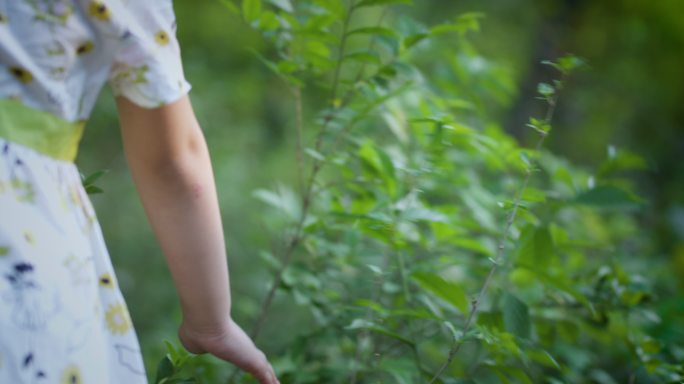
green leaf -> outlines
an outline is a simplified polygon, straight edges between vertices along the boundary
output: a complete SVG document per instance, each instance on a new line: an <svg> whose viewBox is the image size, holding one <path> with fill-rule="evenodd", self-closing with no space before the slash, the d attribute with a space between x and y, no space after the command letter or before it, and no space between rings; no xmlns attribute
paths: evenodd
<svg viewBox="0 0 684 384"><path fill-rule="evenodd" d="M102 189L96 186L90 185L89 185L85 187L85 190L87 194L99 194L104 192Z"/></svg>
<svg viewBox="0 0 684 384"><path fill-rule="evenodd" d="M607 185L605 186L599 186L589 190L582 192L575 197L575 202L580 204L587 205L602 209L629 209L636 208L644 204L643 200L630 192L615 186Z"/></svg>
<svg viewBox="0 0 684 384"><path fill-rule="evenodd" d="M193 378L173 378L163 382L163 384L196 384L200 383L197 379Z"/></svg>
<svg viewBox="0 0 684 384"><path fill-rule="evenodd" d="M398 384L415 384L417 375L419 374L413 360L408 357L393 358L385 357L379 361L379 370L391 376L392 378L391 382ZM373 369L377 370L378 368Z"/></svg>
<svg viewBox="0 0 684 384"><path fill-rule="evenodd" d="M236 15L238 15L240 14L240 10L232 1L228 0L220 0L220 3L225 7L232 13Z"/></svg>
<svg viewBox="0 0 684 384"><path fill-rule="evenodd" d="M432 28L429 32L433 35L455 32L462 35L469 31L479 31L480 27L480 19L486 16L482 13L476 12L469 12L458 16L453 22L438 25Z"/></svg>
<svg viewBox="0 0 684 384"><path fill-rule="evenodd" d="M294 12L294 9L290 0L269 0L270 3L279 8L285 11L290 13Z"/></svg>
<svg viewBox="0 0 684 384"><path fill-rule="evenodd" d="M555 88L549 84L547 83L543 83L543 82L538 84L538 86L537 90L539 94L545 97L548 97L553 96L555 92Z"/></svg>
<svg viewBox="0 0 684 384"><path fill-rule="evenodd" d="M586 65L585 61L580 58L573 55L567 55L560 58L555 62L547 60L542 61L542 65L543 64L551 66L555 68L564 74L568 74L575 70L580 68Z"/></svg>
<svg viewBox="0 0 684 384"><path fill-rule="evenodd" d="M611 149L612 154L608 160L602 163L597 174L600 177L604 177L617 172L639 170L643 170L647 168L646 161L641 156L624 150L619 150Z"/></svg>
<svg viewBox="0 0 684 384"><path fill-rule="evenodd" d="M498 368L514 379L512 382L522 384L533 384L532 380L529 377L525 371L518 367L512 366L504 366Z"/></svg>
<svg viewBox="0 0 684 384"><path fill-rule="evenodd" d="M355 4L354 8L358 8L371 6L375 6L395 4L412 4L412 0L363 0Z"/></svg>
<svg viewBox="0 0 684 384"><path fill-rule="evenodd" d="M403 45L404 49L407 49L415 45L421 41L429 37L429 33L419 33L411 35L403 39Z"/></svg>
<svg viewBox="0 0 684 384"><path fill-rule="evenodd" d="M546 202L546 194L544 191L531 187L527 187L523 192L521 198L523 201L532 202Z"/></svg>
<svg viewBox="0 0 684 384"><path fill-rule="evenodd" d="M559 364L546 350L542 349L531 349L526 351L525 355L534 361L545 366L550 368L554 368L560 370L561 368Z"/></svg>
<svg viewBox="0 0 684 384"><path fill-rule="evenodd" d="M414 272L411 276L421 287L439 297L459 309L464 314L468 312L468 300L466 295L461 286L451 282L447 281L437 274L425 272Z"/></svg>
<svg viewBox="0 0 684 384"><path fill-rule="evenodd" d="M490 257L494 256L494 253L491 248L486 242L486 240L471 236L466 237L451 237L450 243L458 247L477 252Z"/></svg>
<svg viewBox="0 0 684 384"><path fill-rule="evenodd" d="M277 72L284 74L289 74L299 70L299 65L296 63L292 61L286 60L282 60L278 62L276 66Z"/></svg>
<svg viewBox="0 0 684 384"><path fill-rule="evenodd" d="M248 49L249 52L255 55L259 61L260 61L269 69L278 76L284 81L293 85L302 86L303 84L300 80L295 77L288 74L285 69L293 69L292 71L296 70L296 63L287 62L287 64L282 64L286 61L282 61L277 64L267 59L257 51L252 49Z"/></svg>
<svg viewBox="0 0 684 384"><path fill-rule="evenodd" d="M304 151L307 155L319 161L325 161L325 156L319 152L312 148L305 148Z"/></svg>
<svg viewBox="0 0 684 384"><path fill-rule="evenodd" d="M242 0L242 10L243 16L249 23L258 19L261 12L261 6L262 8L261 0Z"/></svg>
<svg viewBox="0 0 684 384"><path fill-rule="evenodd" d="M415 344L409 339L400 334L378 325L370 321L363 319L356 319L348 326L344 329L353 330L360 329L364 329L368 330L384 335L402 342L406 344L412 348L415 348Z"/></svg>
<svg viewBox="0 0 684 384"><path fill-rule="evenodd" d="M381 114L383 119L386 123L392 133L396 136L399 141L403 143L407 143L409 139L409 135L404 116L400 113L393 113L386 111Z"/></svg>
<svg viewBox="0 0 684 384"><path fill-rule="evenodd" d="M95 172L84 179L83 182L84 185L88 185L92 184L100 178L105 174L109 172L109 170L101 170L96 172Z"/></svg>
<svg viewBox="0 0 684 384"><path fill-rule="evenodd" d="M355 52L347 54L343 57L343 61L355 61L363 63L379 65L383 64L378 56L368 52Z"/></svg>
<svg viewBox="0 0 684 384"><path fill-rule="evenodd" d="M263 250L259 252L259 257L267 263L270 268L274 271L275 271L279 270L282 266L282 262L277 258L270 252Z"/></svg>
<svg viewBox="0 0 684 384"><path fill-rule="evenodd" d="M456 329L452 323L448 321L444 321L443 323L445 326L449 331L452 337L452 340L455 344L460 339L462 332L456 330Z"/></svg>
<svg viewBox="0 0 684 384"><path fill-rule="evenodd" d="M529 287L537 280L534 272L528 269L524 268L515 268L510 272L508 277L510 281L520 287Z"/></svg>
<svg viewBox="0 0 684 384"><path fill-rule="evenodd" d="M382 27L362 27L364 28L359 28L351 30L352 31L347 32L347 36L358 35L356 34L363 35L385 36L387 37L397 37L397 33L388 28Z"/></svg>
<svg viewBox="0 0 684 384"><path fill-rule="evenodd" d="M170 356L171 361L177 363L179 360L180 356L179 352L173 345L170 341L166 340L163 341L166 347L168 354L169 358Z"/></svg>
<svg viewBox="0 0 684 384"><path fill-rule="evenodd" d="M306 49L307 53L315 55L321 57L325 58L329 58L330 54L330 50L327 45L319 41L312 40L306 43Z"/></svg>
<svg viewBox="0 0 684 384"><path fill-rule="evenodd" d="M525 125L535 130L540 133L544 134L548 133L551 129L551 125L547 122L544 120L538 119L531 117L529 123Z"/></svg>
<svg viewBox="0 0 684 384"><path fill-rule="evenodd" d="M520 244L516 254L516 261L520 264L537 266L541 268L548 266L554 260L556 255L552 237L547 227L537 227L530 225L523 229L520 239Z"/></svg>
<svg viewBox="0 0 684 384"><path fill-rule="evenodd" d="M528 306L512 294L507 292L503 294L502 303L504 326L507 331L519 337L527 339L530 337L530 322Z"/></svg>
<svg viewBox="0 0 684 384"><path fill-rule="evenodd" d="M383 169L382 162L378 153L373 144L369 139L363 143L358 151L358 155L365 165L379 175L383 173Z"/></svg>
<svg viewBox="0 0 684 384"><path fill-rule="evenodd" d="M263 189L258 189L253 192L254 197L280 210L295 219L299 217L299 206L295 196L294 195L291 190L283 187L279 187L278 192L275 192Z"/></svg>
<svg viewBox="0 0 684 384"><path fill-rule="evenodd" d="M161 383L165 379L169 378L175 373L175 368L171 359L168 354L158 363L157 369L155 383Z"/></svg>
<svg viewBox="0 0 684 384"><path fill-rule="evenodd" d="M271 31L277 29L280 25L278 19L274 13L270 11L263 11L259 16L259 26L262 30L267 31Z"/></svg>

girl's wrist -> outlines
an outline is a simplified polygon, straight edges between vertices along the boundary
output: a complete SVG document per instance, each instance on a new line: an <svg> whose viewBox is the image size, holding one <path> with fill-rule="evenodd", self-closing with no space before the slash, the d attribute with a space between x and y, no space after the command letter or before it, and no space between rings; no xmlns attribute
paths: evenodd
<svg viewBox="0 0 684 384"><path fill-rule="evenodd" d="M206 316L188 315L184 314L180 327L188 331L199 335L212 336L219 336L224 335L230 331L233 321L229 313L223 317L214 319L207 319Z"/></svg>

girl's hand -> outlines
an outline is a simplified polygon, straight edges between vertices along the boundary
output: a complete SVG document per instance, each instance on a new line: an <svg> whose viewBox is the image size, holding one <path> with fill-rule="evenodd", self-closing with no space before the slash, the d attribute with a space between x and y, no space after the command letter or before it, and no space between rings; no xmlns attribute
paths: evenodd
<svg viewBox="0 0 684 384"><path fill-rule="evenodd" d="M178 334L181 342L188 351L196 354L209 353L219 358L232 363L252 375L262 384L280 384L271 365L263 352L258 349L250 338L233 320L229 319L226 325L220 329L204 330L194 329L185 323L181 325Z"/></svg>

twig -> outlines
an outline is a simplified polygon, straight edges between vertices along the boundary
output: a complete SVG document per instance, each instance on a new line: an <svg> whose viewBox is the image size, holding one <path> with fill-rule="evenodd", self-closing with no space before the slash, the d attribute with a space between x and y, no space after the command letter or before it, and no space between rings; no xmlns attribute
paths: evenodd
<svg viewBox="0 0 684 384"><path fill-rule="evenodd" d="M302 234L305 221L308 216L312 199L313 186L316 178L323 164L322 160L314 159L313 165L304 189L301 213L295 229L294 234L287 247L283 256L281 267L277 272L262 307L260 315L255 324L250 334L253 339L256 339L262 328L263 323L274 298L277 289L280 285L284 271L289 265L294 251L302 239ZM337 92L339 80L339 74L341 67L346 44L346 35L354 5L350 5L343 25L342 36L332 88L332 100L335 100ZM315 148L318 152L322 144L322 138L327 130L327 128L334 115L331 113L324 119L316 139Z"/></svg>
<svg viewBox="0 0 684 384"><path fill-rule="evenodd" d="M297 140L296 145L297 158L298 172L297 171L299 193L303 193L304 183L303 179L304 171L303 142L303 126L302 105L301 86L296 86L293 91L295 101L296 121L296 136Z"/></svg>
<svg viewBox="0 0 684 384"><path fill-rule="evenodd" d="M471 302L471 309L463 327L461 338L458 340L454 340L449 352L446 360L438 370L428 384L435 383L451 363L463 344L469 330L477 313L480 304L486 295L487 291L499 264L503 261L506 253L506 244L510 230L515 220L522 196L529 182L532 172L529 166L526 171L524 180L516 193L512 209L506 220L503 232L497 246L497 252L496 257L478 294ZM548 107L543 121L546 125L550 123L555 112L558 96L556 92L553 97L548 99ZM535 147L535 152L539 152L544 142L547 135L546 131L540 131L540 138ZM563 84L563 76L558 84ZM561 86L559 85L556 90L560 90Z"/></svg>

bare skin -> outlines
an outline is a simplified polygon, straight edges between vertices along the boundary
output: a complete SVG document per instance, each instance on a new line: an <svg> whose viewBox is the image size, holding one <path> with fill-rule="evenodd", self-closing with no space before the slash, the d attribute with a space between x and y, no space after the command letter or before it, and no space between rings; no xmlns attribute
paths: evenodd
<svg viewBox="0 0 684 384"><path fill-rule="evenodd" d="M150 222L160 244L179 295L183 317L178 333L183 346L192 353L208 353L234 364L253 375L261 384L279 384L274 371L263 352L258 349L249 337L230 317L231 301L228 269L222 225L211 163L207 146L188 97L184 96L176 102L158 108L150 109L139 107L123 97L118 97L117 102L126 157L137 189Z"/></svg>

